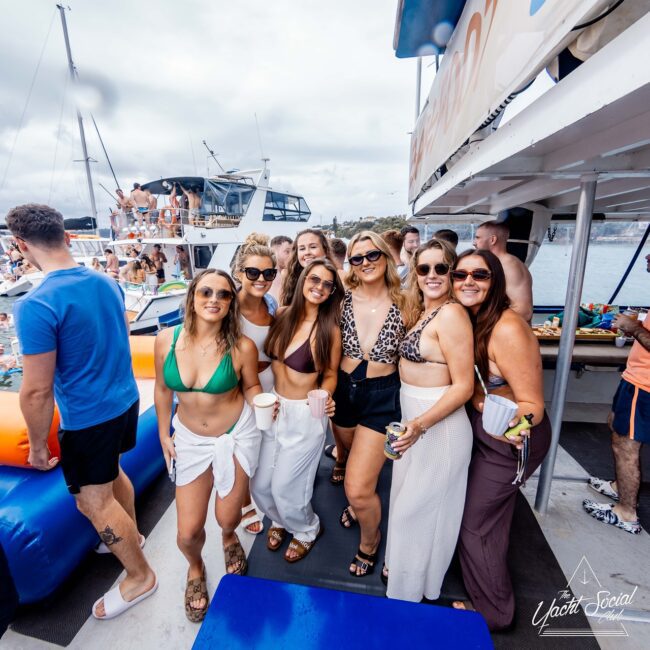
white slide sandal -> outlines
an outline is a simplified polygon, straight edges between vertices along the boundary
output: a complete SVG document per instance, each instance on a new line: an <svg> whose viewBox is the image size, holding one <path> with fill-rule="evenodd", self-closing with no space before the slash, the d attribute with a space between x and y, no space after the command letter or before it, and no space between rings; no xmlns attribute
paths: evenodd
<svg viewBox="0 0 650 650"><path fill-rule="evenodd" d="M94 548L94 552L97 554L108 554L112 552L104 542L100 542L97 547ZM140 535L140 549L144 548L146 541L145 535Z"/></svg>
<svg viewBox="0 0 650 650"><path fill-rule="evenodd" d="M264 526L262 520L259 515L256 509L254 504L250 503L249 506L242 508L242 515L241 524L248 533L255 535L259 534L264 531ZM257 523L261 524L258 531L250 530L250 526ZM255 509L255 514L247 517L245 516L248 514Z"/></svg>
<svg viewBox="0 0 650 650"><path fill-rule="evenodd" d="M99 620L106 620L115 618L154 593L158 587L158 582L156 578L154 586L149 590L137 597L131 601L125 601L122 596L120 591L119 584L115 587L106 593L93 604L92 611L93 617ZM96 608L103 598L104 604L105 616L101 617L96 614Z"/></svg>

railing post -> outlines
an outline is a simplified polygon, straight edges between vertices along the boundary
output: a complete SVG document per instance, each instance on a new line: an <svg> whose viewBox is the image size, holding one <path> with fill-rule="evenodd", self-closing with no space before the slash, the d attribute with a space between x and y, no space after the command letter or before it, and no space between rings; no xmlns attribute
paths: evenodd
<svg viewBox="0 0 650 650"><path fill-rule="evenodd" d="M597 180L597 173L581 176L579 203L576 216L575 236L573 243L562 327L557 360L550 412L552 435L550 448L546 458L542 464L534 508L541 514L546 514L549 501L554 468L561 430L568 382L578 318L578 311L582 292Z"/></svg>

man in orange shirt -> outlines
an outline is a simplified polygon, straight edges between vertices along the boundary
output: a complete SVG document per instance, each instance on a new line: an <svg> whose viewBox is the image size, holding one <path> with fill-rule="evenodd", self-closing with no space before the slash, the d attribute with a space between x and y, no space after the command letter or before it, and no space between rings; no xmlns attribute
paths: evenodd
<svg viewBox="0 0 650 650"><path fill-rule="evenodd" d="M600 521L616 526L630 533L637 534L642 532L636 510L640 486L640 453L642 444L650 441L650 315L642 322L619 313L612 324L625 334L635 338L622 378L613 401L612 411L608 422L612 431L612 446L616 470L616 481L605 481L592 476L589 480L589 486L596 491L612 499L616 504L599 504L587 499L583 501L583 507L592 516ZM647 271L650 272L650 253L646 257Z"/></svg>

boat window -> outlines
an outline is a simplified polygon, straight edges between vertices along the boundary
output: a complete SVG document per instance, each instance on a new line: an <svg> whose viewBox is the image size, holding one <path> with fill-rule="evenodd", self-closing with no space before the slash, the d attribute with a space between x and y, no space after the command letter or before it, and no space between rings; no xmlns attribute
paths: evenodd
<svg viewBox="0 0 650 650"><path fill-rule="evenodd" d="M220 182L207 180L203 191L201 211L205 214L221 214L229 216L242 216L246 213L254 192L255 188L242 184L236 183Z"/></svg>
<svg viewBox="0 0 650 650"><path fill-rule="evenodd" d="M289 195L277 192L268 191L267 193L263 221L306 221L310 218L311 213L304 199L301 197Z"/></svg>
<svg viewBox="0 0 650 650"><path fill-rule="evenodd" d="M206 245L198 245L193 247L194 261L194 267L198 269L204 269L209 267L209 264L213 254L213 247Z"/></svg>

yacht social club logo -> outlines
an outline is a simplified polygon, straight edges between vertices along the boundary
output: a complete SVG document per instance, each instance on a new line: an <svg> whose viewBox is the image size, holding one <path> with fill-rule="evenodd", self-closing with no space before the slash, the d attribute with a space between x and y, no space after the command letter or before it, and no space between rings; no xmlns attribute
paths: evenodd
<svg viewBox="0 0 650 650"><path fill-rule="evenodd" d="M532 619L532 625L538 628L539 637L628 637L628 633L622 622L626 607L632 604L638 590L638 585L626 592L613 592L601 584L587 559L583 556L565 588L558 591L557 595L550 604L540 601ZM579 627L581 619L576 619L582 609L590 621L591 627Z"/></svg>

